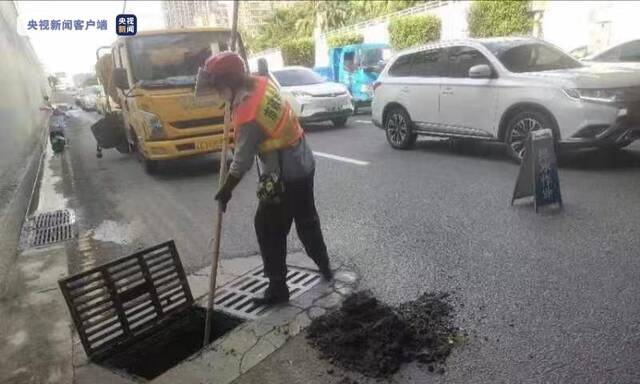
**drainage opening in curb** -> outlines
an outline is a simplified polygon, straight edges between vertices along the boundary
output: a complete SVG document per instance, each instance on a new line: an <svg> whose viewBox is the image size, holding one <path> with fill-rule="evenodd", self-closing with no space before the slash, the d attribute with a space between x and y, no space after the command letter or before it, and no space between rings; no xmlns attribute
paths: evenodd
<svg viewBox="0 0 640 384"><path fill-rule="evenodd" d="M175 366L201 349L204 335L204 328L206 313L204 308L194 306L178 314L159 331L98 363L110 369L121 371L136 378L151 380ZM213 317L212 332L212 341L216 340L242 323L243 321L216 310Z"/></svg>

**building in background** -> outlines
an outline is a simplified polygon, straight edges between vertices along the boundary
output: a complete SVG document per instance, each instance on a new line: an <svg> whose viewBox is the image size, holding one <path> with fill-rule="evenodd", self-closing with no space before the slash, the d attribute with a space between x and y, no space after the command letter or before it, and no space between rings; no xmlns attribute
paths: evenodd
<svg viewBox="0 0 640 384"><path fill-rule="evenodd" d="M203 27L203 26L218 27L231 27L231 20L233 1L210 1L197 0L193 1L163 1L162 6L166 28Z"/></svg>
<svg viewBox="0 0 640 384"><path fill-rule="evenodd" d="M165 0L162 4L166 28L200 27L204 26L217 27L231 27L233 7L233 1L229 0L215 1L198 0L190 1L170 1ZM267 18L272 15L275 9L290 7L295 5L296 1L258 1L249 0L238 2L238 24L241 30L251 33L255 33L260 25L264 24Z"/></svg>

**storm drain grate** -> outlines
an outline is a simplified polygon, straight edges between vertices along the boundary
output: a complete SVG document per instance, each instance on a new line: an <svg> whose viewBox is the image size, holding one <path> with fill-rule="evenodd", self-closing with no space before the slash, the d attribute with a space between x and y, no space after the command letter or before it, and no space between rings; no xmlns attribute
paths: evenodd
<svg viewBox="0 0 640 384"><path fill-rule="evenodd" d="M68 306L80 339L88 356L95 359L111 354L140 340L164 325L171 316L189 308L194 301L173 240L58 281Z"/></svg>
<svg viewBox="0 0 640 384"><path fill-rule="evenodd" d="M74 237L73 214L68 210L57 210L57 211L41 213L29 219L25 228L27 235L27 242L30 247L38 247L69 240Z"/></svg>
<svg viewBox="0 0 640 384"><path fill-rule="evenodd" d="M216 309L243 319L253 320L265 314L270 307L265 306L260 306L253 303L252 299L258 297L262 296L270 281L263 274L263 268L259 267L221 287L216 294L214 303ZM320 281L320 275L315 272L299 268L292 267L288 267L287 282L290 293L290 299L294 299L314 286Z"/></svg>
<svg viewBox="0 0 640 384"><path fill-rule="evenodd" d="M41 246L64 241L72 239L74 235L73 228L71 224L67 224L46 228L35 229L33 235L31 245L34 246Z"/></svg>
<svg viewBox="0 0 640 384"><path fill-rule="evenodd" d="M42 213L38 215L33 218L33 223L36 229L66 225L71 223L71 215L70 211L66 210L56 210L58 211Z"/></svg>

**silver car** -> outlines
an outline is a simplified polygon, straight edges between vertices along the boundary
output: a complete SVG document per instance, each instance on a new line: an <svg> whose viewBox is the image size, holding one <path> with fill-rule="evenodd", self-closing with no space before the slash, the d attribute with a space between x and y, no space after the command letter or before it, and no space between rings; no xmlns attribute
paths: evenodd
<svg viewBox="0 0 640 384"><path fill-rule="evenodd" d="M518 160L522 158L529 131L551 128L559 146L622 148L640 137L640 72L632 69L585 66L554 46L540 40L529 38L494 38L492 39L462 40L443 42L401 52L389 62L374 85L374 97L372 107L372 121L385 130L388 141L392 147L402 149L412 147L418 135L481 139L505 142L512 157Z"/></svg>

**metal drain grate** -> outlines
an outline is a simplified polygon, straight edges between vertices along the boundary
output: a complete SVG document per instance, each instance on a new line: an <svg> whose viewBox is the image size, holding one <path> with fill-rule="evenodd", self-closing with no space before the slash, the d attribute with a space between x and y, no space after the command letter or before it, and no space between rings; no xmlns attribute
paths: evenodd
<svg viewBox="0 0 640 384"><path fill-rule="evenodd" d="M263 268L259 267L221 287L216 294L214 302L216 309L240 318L251 320L255 319L266 313L269 307L255 305L251 299L262 296L270 281L263 274ZM320 280L320 275L315 272L303 269L288 266L287 283L290 293L290 299L294 299L317 284Z"/></svg>
<svg viewBox="0 0 640 384"><path fill-rule="evenodd" d="M28 244L31 248L70 240L74 237L73 216L69 210L57 210L57 211L41 213L34 217L30 218L25 228L27 232Z"/></svg>
<svg viewBox="0 0 640 384"><path fill-rule="evenodd" d="M43 228L65 225L71 223L71 213L67 210L58 210L58 211L43 213L38 215L33 218L33 223L36 229Z"/></svg>
<svg viewBox="0 0 640 384"><path fill-rule="evenodd" d="M64 241L72 239L74 235L73 228L71 224L62 225L53 227L36 229L34 231L31 244L33 246L41 246Z"/></svg>
<svg viewBox="0 0 640 384"><path fill-rule="evenodd" d="M170 316L191 306L193 298L173 240L58 281L86 353L91 358L96 359L108 355L136 342L162 326Z"/></svg>

